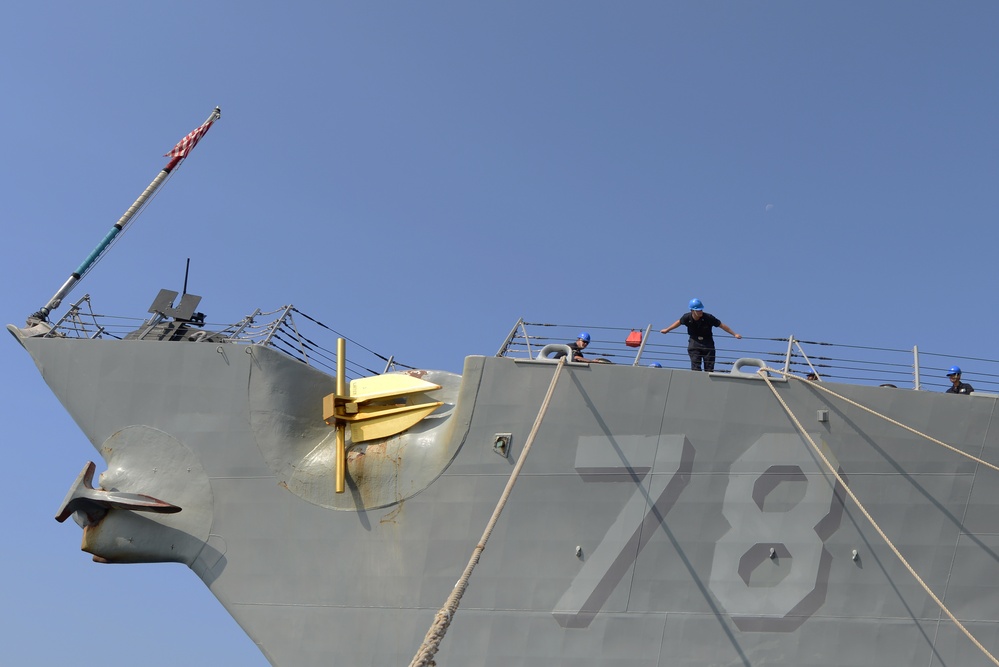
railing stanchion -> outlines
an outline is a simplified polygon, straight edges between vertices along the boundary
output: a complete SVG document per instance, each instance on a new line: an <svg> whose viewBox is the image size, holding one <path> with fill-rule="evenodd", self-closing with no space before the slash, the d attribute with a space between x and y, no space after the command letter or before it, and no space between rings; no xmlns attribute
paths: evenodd
<svg viewBox="0 0 999 667"><path fill-rule="evenodd" d="M791 334L788 339L788 346L786 354L784 368L783 370L785 374L789 372L791 361L791 357L795 340L793 334Z"/></svg>
<svg viewBox="0 0 999 667"><path fill-rule="evenodd" d="M523 318L519 318L518 320L511 330L506 339L498 351L495 356L500 357L504 357L509 346L515 337L518 329L523 323ZM526 327L525 329L525 340L526 338Z"/></svg>
<svg viewBox="0 0 999 667"><path fill-rule="evenodd" d="M642 341L637 351L633 366L637 366L640 362L643 351L648 339L648 336L651 330L652 325L650 323L646 328L643 336Z"/></svg>

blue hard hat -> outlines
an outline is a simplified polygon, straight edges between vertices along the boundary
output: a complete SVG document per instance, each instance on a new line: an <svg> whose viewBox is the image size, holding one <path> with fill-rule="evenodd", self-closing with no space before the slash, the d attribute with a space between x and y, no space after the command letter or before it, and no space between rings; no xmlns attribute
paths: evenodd
<svg viewBox="0 0 999 667"><path fill-rule="evenodd" d="M591 338L589 333L584 331L579 334L578 338L588 343L590 342Z"/></svg>
<svg viewBox="0 0 999 667"><path fill-rule="evenodd" d="M950 367L950 368L947 373L947 376L955 375L960 375L962 372L960 368L960 367L955 365L955 366Z"/></svg>
<svg viewBox="0 0 999 667"><path fill-rule="evenodd" d="M689 303L689 309L693 311L703 311L703 305L699 298L692 298Z"/></svg>
<svg viewBox="0 0 999 667"><path fill-rule="evenodd" d="M656 368L662 368L662 365L658 362L654 362L650 364L649 363L649 367Z"/></svg>

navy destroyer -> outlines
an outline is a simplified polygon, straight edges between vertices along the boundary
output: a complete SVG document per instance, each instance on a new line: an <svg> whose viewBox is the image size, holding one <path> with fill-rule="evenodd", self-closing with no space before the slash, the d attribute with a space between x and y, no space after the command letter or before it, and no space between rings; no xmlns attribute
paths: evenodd
<svg viewBox="0 0 999 667"><path fill-rule="evenodd" d="M100 563L184 563L199 577L275 666L429 664L527 666L959 666L999 664L999 601L993 590L999 564L999 430L994 423L998 396L985 390L962 396L922 390L918 350L904 374L851 382L845 364L808 356L807 345L788 336L783 359L719 357L718 373L676 369L683 350L648 339L650 328L591 332L603 365L557 358L577 329L517 322L495 352L466 357L461 374L411 367L367 349L293 306L252 313L227 327L207 324L197 295L163 289L134 324L97 315L87 294L55 318L61 303L118 232L113 230L48 303L21 326L7 326L100 457L86 460L56 514L83 527L82 548ZM176 148L171 160L183 159L218 116L218 111ZM149 196L148 189L116 226L121 231Z"/></svg>

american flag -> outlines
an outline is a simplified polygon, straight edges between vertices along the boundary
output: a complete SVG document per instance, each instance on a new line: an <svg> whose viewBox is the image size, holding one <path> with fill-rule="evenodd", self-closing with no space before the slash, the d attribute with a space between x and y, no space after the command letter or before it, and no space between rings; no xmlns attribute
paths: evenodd
<svg viewBox="0 0 999 667"><path fill-rule="evenodd" d="M191 132L178 142L174 148L164 156L166 157L179 158L186 158L188 154L208 131L216 118L213 116L198 128Z"/></svg>

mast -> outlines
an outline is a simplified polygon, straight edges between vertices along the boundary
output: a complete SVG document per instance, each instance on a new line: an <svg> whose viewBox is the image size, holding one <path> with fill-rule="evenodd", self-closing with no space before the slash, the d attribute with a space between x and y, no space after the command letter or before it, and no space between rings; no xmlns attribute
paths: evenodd
<svg viewBox="0 0 999 667"><path fill-rule="evenodd" d="M50 312L55 309L103 254L132 218L134 218L179 164L184 160L210 128L213 123L221 117L220 108L216 107L204 123L180 140L173 149L163 156L170 157L170 161L114 225L97 246L85 259L53 296L47 304L28 318L28 325L45 322Z"/></svg>

